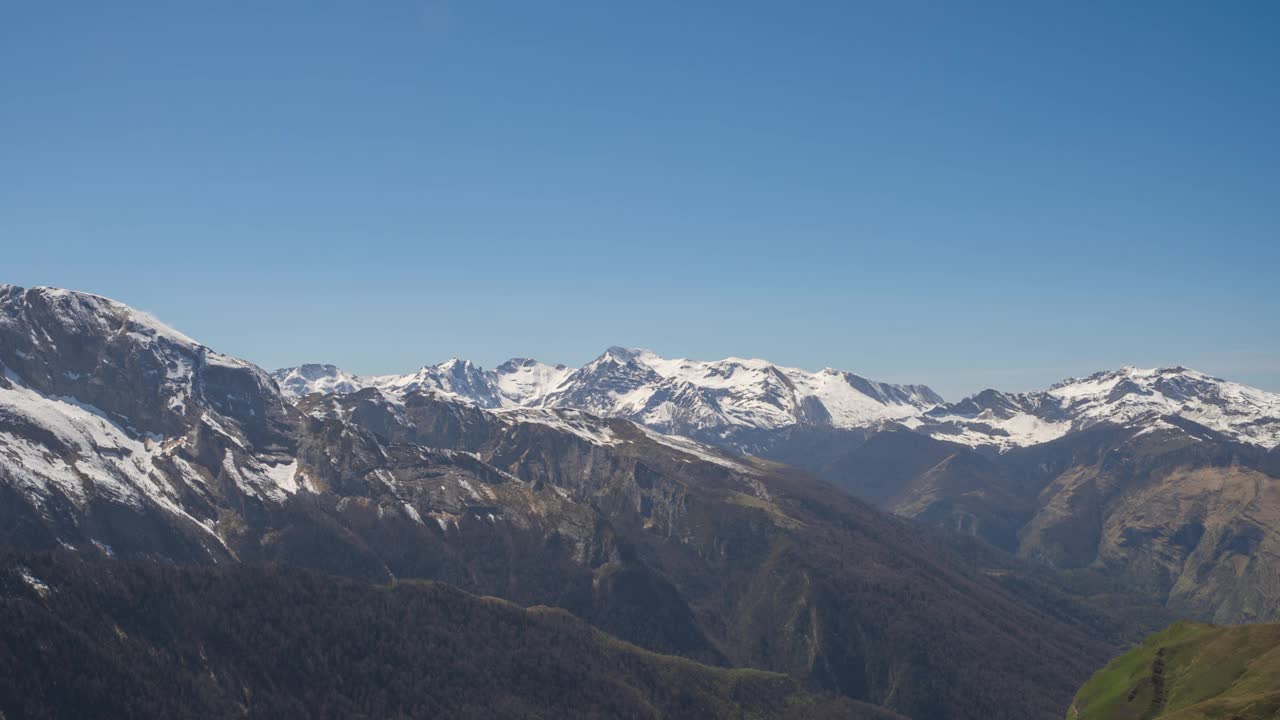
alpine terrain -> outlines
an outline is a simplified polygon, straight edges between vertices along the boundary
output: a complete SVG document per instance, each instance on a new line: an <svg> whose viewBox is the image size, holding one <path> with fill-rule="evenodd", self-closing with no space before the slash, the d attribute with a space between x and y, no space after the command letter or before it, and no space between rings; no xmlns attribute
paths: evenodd
<svg viewBox="0 0 1280 720"><path fill-rule="evenodd" d="M191 709L244 696L233 692L249 665L235 665L236 645L214 647L163 633L149 635L118 603L147 591L156 613L202 612L210 644L229 610L245 603L304 602L316 613L350 604L401 612L438 595L369 590L418 578L450 584L463 593L496 596L521 606L560 607L593 627L646 650L711 665L784 673L810 689L882 706L915 719L1058 717L1092 670L1135 634L1167 619L1101 576L1087 585L944 531L924 532L792 467L715 448L620 418L551 402L554 392L579 392L541 365L511 363L507 376L491 375L459 362L396 380L347 379L354 392L283 394L276 379L251 364L215 352L152 318L108 298L47 288L0 287L0 533L18 552L56 554L15 556L6 590L22 594L7 606L6 623L49 622L76 607L67 642L83 643L86 652L176 653L175 683L205 683ZM130 563L148 560L185 566L283 564L360 583L318 595L312 575L275 579L254 571L155 570ZM850 417L868 395L856 389L857 379L830 372L828 416ZM930 405L926 389L866 385L880 407L908 416L907 408ZM69 679L57 653L26 669L22 683L62 683ZM289 696L299 679L283 679L250 714L262 714ZM420 693L359 706L407 712L407 703L425 701ZM223 577L242 586L231 597L201 589ZM539 406L511 401L556 385ZM792 703L785 687L750 702ZM32 647L9 648L9 663L28 663ZM275 628L274 608L245 619ZM118 627L118 638L72 627ZM298 371L296 377L337 377L326 369ZM756 408L756 398L716 407ZM447 595L458 607L475 605L467 596ZM86 566L56 555L75 552Z"/></svg>
<svg viewBox="0 0 1280 720"><path fill-rule="evenodd" d="M1280 454L1280 396L1180 367L1153 369L1126 368L1063 381L1042 392L1012 393L989 390L950 404L924 385L889 385L831 369L813 373L755 360L728 359L714 362L664 359L648 351L614 347L578 370L518 358L489 371L455 359L408 375L361 378L328 366L307 365L274 373L290 396L371 388L393 398L424 388L478 407L518 413L521 408L574 408L604 417L622 417L659 432L676 434L802 468L896 514L974 534L1007 551L1066 570L1091 569L1135 582L1149 597L1188 617L1224 623L1280 620Z"/></svg>

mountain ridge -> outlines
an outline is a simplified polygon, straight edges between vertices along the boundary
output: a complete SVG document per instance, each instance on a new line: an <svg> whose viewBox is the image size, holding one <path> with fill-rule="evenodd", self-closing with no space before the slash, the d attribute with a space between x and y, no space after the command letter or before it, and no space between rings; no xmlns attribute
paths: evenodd
<svg viewBox="0 0 1280 720"><path fill-rule="evenodd" d="M523 358L510 360L492 371L455 359L405 375L358 377L334 367L310 365L277 370L273 374L287 394L296 397L314 392L350 392L361 387L377 387L394 393L429 388L486 407L571 407L610 417L624 417L660 431L724 445L746 453L759 449L742 436L808 426L877 430L899 426L944 441L1000 452L1042 444L1102 423L1140 425L1148 431L1180 429L1170 418L1194 422L1237 441L1269 448L1280 445L1280 396L1183 367L1141 368L1130 366L1060 381L1043 390L1017 393L988 389L949 404L925 385L898 385L871 381L852 373L826 368L816 373L779 366L764 360L732 358L716 361L668 360L646 350L613 347L577 370ZM516 371L538 376L539 382L519 384L519 392L500 389ZM307 381L308 368L329 368L329 372Z"/></svg>

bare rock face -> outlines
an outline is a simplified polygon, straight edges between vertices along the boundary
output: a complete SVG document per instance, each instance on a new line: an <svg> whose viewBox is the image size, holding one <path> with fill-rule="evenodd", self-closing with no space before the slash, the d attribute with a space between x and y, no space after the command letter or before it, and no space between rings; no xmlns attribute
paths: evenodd
<svg viewBox="0 0 1280 720"><path fill-rule="evenodd" d="M1218 622L1248 622L1280 618L1280 583L1276 583L1280 541L1280 479L1272 452L1232 442L1203 429L1198 437L1179 430L1159 433L1099 429L1088 443L1064 440L1057 447L1025 453L1018 460L1028 475L1043 467L1039 477L1047 481L1039 495L1037 508L1020 532L1018 552L1063 568L1095 567L1131 579L1182 615Z"/></svg>
<svg viewBox="0 0 1280 720"><path fill-rule="evenodd" d="M47 288L24 289L7 285L0 288L0 361L35 391L48 396L73 397L125 423L126 427L144 433L176 435L198 420L199 413L210 408L240 426L253 439L264 443L279 442L289 434L289 408L281 402L270 377L255 366L214 352L139 311L102 297Z"/></svg>
<svg viewBox="0 0 1280 720"><path fill-rule="evenodd" d="M996 454L903 432L825 438L819 443L824 452L789 452L788 458L894 514L975 535L1005 550L1057 569L1099 571L1143 592L1183 617L1225 623L1280 620L1280 553L1280 454L1187 421L1169 418L1165 427L1100 424L1049 442Z"/></svg>

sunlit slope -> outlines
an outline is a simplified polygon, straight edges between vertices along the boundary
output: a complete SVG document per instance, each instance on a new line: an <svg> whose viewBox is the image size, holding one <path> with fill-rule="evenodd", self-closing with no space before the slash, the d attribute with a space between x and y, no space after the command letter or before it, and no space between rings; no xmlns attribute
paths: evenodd
<svg viewBox="0 0 1280 720"><path fill-rule="evenodd" d="M1179 622L1147 639L1141 646L1113 660L1082 687L1068 713L1069 720L1146 720L1158 718L1172 720L1269 720L1280 717L1280 624L1249 625L1226 627Z"/></svg>

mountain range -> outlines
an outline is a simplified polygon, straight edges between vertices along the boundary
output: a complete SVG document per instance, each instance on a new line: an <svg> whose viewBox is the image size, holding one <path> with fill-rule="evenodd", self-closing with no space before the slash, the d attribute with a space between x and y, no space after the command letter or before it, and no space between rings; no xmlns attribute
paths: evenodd
<svg viewBox="0 0 1280 720"><path fill-rule="evenodd" d="M331 365L310 364L273 372L284 393L294 398L316 393L347 393L373 387L395 395L424 389L490 409L530 407L577 408L604 417L623 417L661 432L682 435L747 451L757 448L761 432L789 430L796 427L881 430L904 428L938 439L996 452L1041 444L1102 424L1193 432L1197 426L1240 442L1271 448L1280 445L1280 396L1181 367L1146 369L1130 367L1062 381L1043 391L1013 394L990 389L951 404L925 385L897 385L869 380L854 373L830 369L814 372L779 366L764 360L731 358L717 361L670 360L646 350L613 347L577 370L518 357L488 371L458 358L424 367L412 374L360 377Z"/></svg>
<svg viewBox="0 0 1280 720"><path fill-rule="evenodd" d="M1154 599L1192 618L1225 622L1280 620L1280 589L1270 580L1277 564L1253 561L1280 551L1280 396L1182 367L1147 369L1128 367L1063 381L1043 391L1016 393L988 390L950 404L924 385L893 385L830 369L813 373L758 360L728 359L710 362L662 358L649 351L613 347L578 370L516 358L489 372L460 359L425 367L413 374L361 378L331 366L309 365L274 372L284 392L294 397L369 389L394 402L408 392L424 392L505 414L528 408L573 408L603 417L621 417L656 431L689 437L732 453L762 457L805 469L895 514L975 535L1005 550L1064 570L1091 569L1131 579Z"/></svg>
<svg viewBox="0 0 1280 720"><path fill-rule="evenodd" d="M1160 612L1102 579L1085 589L985 546L963 546L895 519L796 469L577 409L543 407L485 408L430 388L366 389L289 400L269 374L246 362L221 355L138 311L102 297L54 289L3 286L0 300L0 543L23 550L197 565L276 562L380 585L417 578L446 582L468 592L565 609L597 628L646 649L705 663L783 672L814 688L873 703L915 718L1024 718L1057 716L1081 681L1122 641L1159 623ZM1114 598L1107 608L1091 601L1093 595Z"/></svg>
<svg viewBox="0 0 1280 720"><path fill-rule="evenodd" d="M844 428L866 427L911 417L942 402L941 397L925 386L902 386L870 381L854 374L827 369L817 373L777 366L765 361L733 358L712 362L664 359L648 351L613 347L577 370L522 358L509 360L493 370L484 370L470 362L455 359L405 375L359 377L330 365L310 365L280 370L273 374L285 393L296 398L317 392L352 392L361 388L377 388L393 395L420 390L437 392L485 408L576 408L603 417L622 417L665 433L725 441L744 431L776 430L796 425L817 425Z"/></svg>
<svg viewBox="0 0 1280 720"><path fill-rule="evenodd" d="M407 375L364 378L316 364L272 373L215 351L121 303L86 293L0 285L0 544L31 554L13 561L22 618L80 584L79 574L116 576L137 561L220 567L269 563L349 578L365 588L426 579L522 605L559 607L613 639L702 664L781 672L805 686L916 718L1059 718L1082 681L1128 642L1178 616L1231 622L1273 619L1280 604L1277 576L1280 455L1273 444L1275 396L1181 369L1116 371L1022 395L986 393L950 406L925 386L888 385L834 370L809 373L754 360L684 361L614 347L579 370L518 359L489 372L457 360ZM181 682L232 671L190 648ZM93 563L84 571L62 572L64 552ZM112 608L82 607L84 616L117 623ZM1059 434L1018 431L1030 417ZM172 582L204 584L208 576L172 576ZM285 579L281 595L307 582Z"/></svg>

